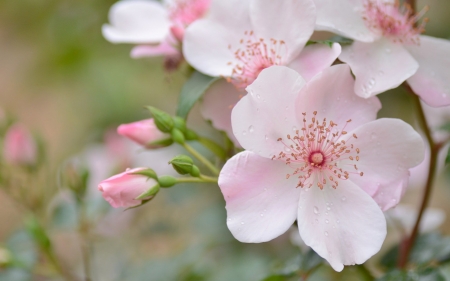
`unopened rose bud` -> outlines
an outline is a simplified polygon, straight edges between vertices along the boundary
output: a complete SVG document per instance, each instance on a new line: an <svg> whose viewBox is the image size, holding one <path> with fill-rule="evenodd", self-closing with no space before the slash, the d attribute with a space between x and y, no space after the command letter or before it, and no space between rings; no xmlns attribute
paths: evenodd
<svg viewBox="0 0 450 281"><path fill-rule="evenodd" d="M117 132L121 135L127 137L135 142L148 148L155 148L164 147L172 144L172 139L171 141L170 135L164 133L159 130L155 124L154 119L147 119L127 124L123 124L118 127Z"/></svg>
<svg viewBox="0 0 450 281"><path fill-rule="evenodd" d="M198 177L200 174L198 167L194 165L193 161L189 156L183 155L179 155L175 157L169 162L173 167L179 174L184 175L189 174L194 177Z"/></svg>
<svg viewBox="0 0 450 281"><path fill-rule="evenodd" d="M148 109L152 115L156 126L161 132L167 133L171 132L174 127L174 122L171 116L167 113L154 107L148 105Z"/></svg>
<svg viewBox="0 0 450 281"><path fill-rule="evenodd" d="M16 165L22 165L29 166L33 165L37 162L37 158L38 152L37 145L34 139L28 129L20 124L14 124L7 130L4 141L3 152L5 162Z"/></svg>
<svg viewBox="0 0 450 281"><path fill-rule="evenodd" d="M152 199L156 195L160 188L158 182L152 177L154 173L152 170L145 168L134 168L136 169L131 169L102 181L98 186L98 188L102 193L105 200L111 204L111 206L115 208L122 207L128 208L140 205L145 201Z"/></svg>

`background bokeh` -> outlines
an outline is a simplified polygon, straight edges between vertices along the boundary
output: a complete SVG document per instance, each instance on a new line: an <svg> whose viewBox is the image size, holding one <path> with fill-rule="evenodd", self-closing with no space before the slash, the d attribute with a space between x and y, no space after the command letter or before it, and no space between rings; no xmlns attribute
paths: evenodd
<svg viewBox="0 0 450 281"><path fill-rule="evenodd" d="M149 117L143 106L152 105L174 114L178 94L187 75L183 70L169 74L162 69L162 58L133 60L129 57L130 45L112 45L101 36L101 25L107 22L108 10L115 0L0 0L0 108L40 135L45 142L49 156L45 163L51 176L43 183L52 195L60 192L56 177L58 169L65 160L84 151L88 147L101 141L106 131L119 125ZM289 233L265 244L241 244L233 238L226 227L224 203L221 193L215 185L201 186L186 185L163 191L150 203L138 209L108 214L107 220L90 225L93 231L89 236L90 269L92 280L118 281L125 280L260 280L271 272L298 262L299 249L291 243ZM50 231L59 258L78 275L82 277L80 240L76 233L71 212L69 207L60 216ZM0 192L0 245L12 245L27 240L22 231L25 212L4 194ZM429 5L426 34L450 40L450 1L436 0L420 0L417 8ZM401 90L393 90L381 95L383 106L379 116L399 117L414 125L414 108L408 95ZM450 189L444 173L437 182L431 205L443 209L449 214ZM334 275L331 269L325 267L315 273L316 280L358 280L356 268L349 267L340 275ZM0 280L50 280L38 276L46 276L45 269L38 268L30 275L17 271L0 270ZM202 133L220 137L199 115L197 107L189 118L190 125ZM421 189L409 190L403 201L418 205ZM450 219L441 226L443 234L450 234ZM160 158L148 156L147 161L153 165ZM384 250L394 243L387 240ZM35 187L32 180L29 189ZM167 165L162 160L158 165ZM100 208L109 208L106 203Z"/></svg>

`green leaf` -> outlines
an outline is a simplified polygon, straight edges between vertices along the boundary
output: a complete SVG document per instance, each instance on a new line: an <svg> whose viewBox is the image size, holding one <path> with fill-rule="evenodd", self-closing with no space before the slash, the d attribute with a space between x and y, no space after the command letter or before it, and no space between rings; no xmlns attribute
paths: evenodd
<svg viewBox="0 0 450 281"><path fill-rule="evenodd" d="M187 81L184 85L181 91L179 99L177 111L177 115L181 117L186 119L191 109L194 105L201 97L204 93L211 85L214 82L220 78L207 76L199 72L195 71Z"/></svg>
<svg viewBox="0 0 450 281"><path fill-rule="evenodd" d="M439 127L438 130L446 131L450 131L450 122L448 123L447 123Z"/></svg>
<svg viewBox="0 0 450 281"><path fill-rule="evenodd" d="M389 272L383 277L377 279L377 281L445 281L445 279L438 268L426 268L416 271L402 271L398 269L395 269Z"/></svg>
<svg viewBox="0 0 450 281"><path fill-rule="evenodd" d="M320 265L323 261L323 260L316 252L311 249L306 253L302 257L300 268L303 272L307 272L315 268Z"/></svg>
<svg viewBox="0 0 450 281"><path fill-rule="evenodd" d="M276 275L269 276L263 279L262 281L285 281L289 280L292 275L278 274Z"/></svg>

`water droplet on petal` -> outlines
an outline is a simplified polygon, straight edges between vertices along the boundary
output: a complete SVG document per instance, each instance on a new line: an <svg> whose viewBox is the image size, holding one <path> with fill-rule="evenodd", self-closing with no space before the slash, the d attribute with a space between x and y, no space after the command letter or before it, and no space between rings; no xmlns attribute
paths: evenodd
<svg viewBox="0 0 450 281"><path fill-rule="evenodd" d="M330 211L332 209L329 207L327 207L327 210Z"/></svg>
<svg viewBox="0 0 450 281"><path fill-rule="evenodd" d="M318 219L315 219L315 223L318 223L319 222Z"/></svg>
<svg viewBox="0 0 450 281"><path fill-rule="evenodd" d="M244 130L242 133L244 136L247 134L247 131Z"/></svg>
<svg viewBox="0 0 450 281"><path fill-rule="evenodd" d="M266 134L265 136L265 140L267 141L268 140L268 136Z"/></svg>
<svg viewBox="0 0 450 281"><path fill-rule="evenodd" d="M326 231L324 232L325 236L328 236L328 232Z"/></svg>
<svg viewBox="0 0 450 281"><path fill-rule="evenodd" d="M339 219L335 221L337 222L335 223L338 223L339 225L340 221Z"/></svg>
<svg viewBox="0 0 450 281"><path fill-rule="evenodd" d="M346 201L346 197L344 195L341 199L342 201Z"/></svg>
<svg viewBox="0 0 450 281"><path fill-rule="evenodd" d="M381 69L379 72L378 70L378 75L380 76L384 75L384 73Z"/></svg>
<svg viewBox="0 0 450 281"><path fill-rule="evenodd" d="M318 207L314 206L313 210L315 214L319 214L319 210Z"/></svg>
<svg viewBox="0 0 450 281"><path fill-rule="evenodd" d="M264 215L265 214L261 213L260 216L263 217Z"/></svg>
<svg viewBox="0 0 450 281"><path fill-rule="evenodd" d="M241 222L241 225L244 225L244 222Z"/></svg>
<svg viewBox="0 0 450 281"><path fill-rule="evenodd" d="M254 128L251 124L248 129L249 132L252 133L254 132Z"/></svg>
<svg viewBox="0 0 450 281"><path fill-rule="evenodd" d="M327 220L326 218L325 223L327 223L328 225L329 221L328 218Z"/></svg>
<svg viewBox="0 0 450 281"><path fill-rule="evenodd" d="M261 98L259 94L256 95L256 96L259 100Z"/></svg>

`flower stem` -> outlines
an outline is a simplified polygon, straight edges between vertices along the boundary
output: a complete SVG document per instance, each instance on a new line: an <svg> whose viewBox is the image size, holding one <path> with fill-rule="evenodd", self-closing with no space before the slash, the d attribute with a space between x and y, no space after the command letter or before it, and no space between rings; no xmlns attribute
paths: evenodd
<svg viewBox="0 0 450 281"><path fill-rule="evenodd" d="M410 87L408 84L404 84L405 88L411 93L413 94L412 97L415 104L420 125L425 135L429 145L430 151L430 161L428 173L428 177L426 183L422 200L416 221L413 229L409 237L405 239L401 247L398 262L398 268L405 268L408 261L409 255L417 237L420 224L424 211L428 205L432 189L433 184L434 176L436 172L437 160L437 156L439 151L439 147L435 143L432 137L431 132L426 121L426 118L419 98Z"/></svg>
<svg viewBox="0 0 450 281"><path fill-rule="evenodd" d="M207 175L200 175L199 177L195 178L194 177L188 178L177 178L177 183L216 183L218 182L218 178L206 176Z"/></svg>
<svg viewBox="0 0 450 281"><path fill-rule="evenodd" d="M197 151L192 147L186 143L183 143L182 146L198 160L206 166L214 175L218 176L220 172L219 171L212 163Z"/></svg>

